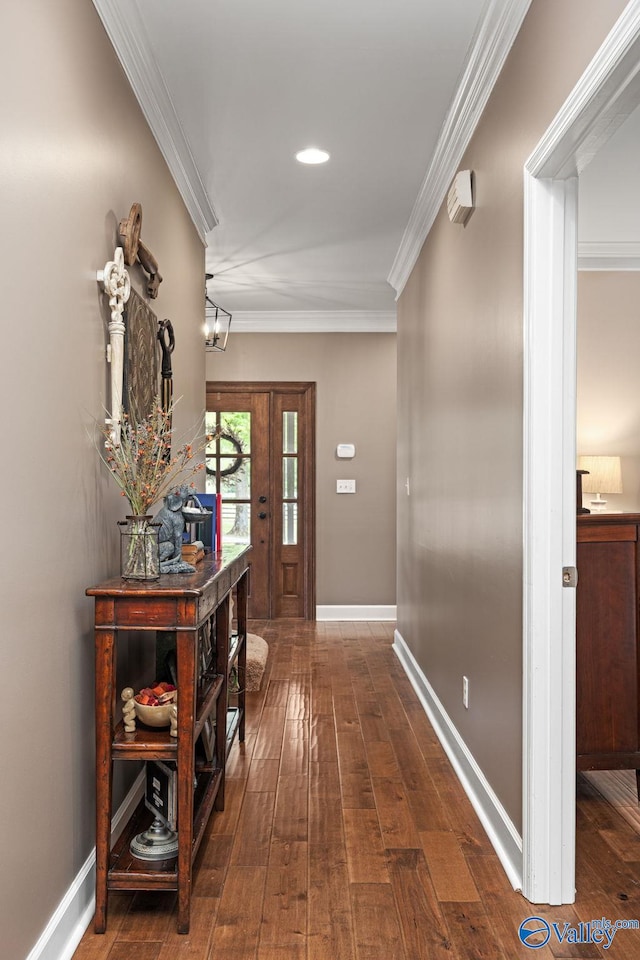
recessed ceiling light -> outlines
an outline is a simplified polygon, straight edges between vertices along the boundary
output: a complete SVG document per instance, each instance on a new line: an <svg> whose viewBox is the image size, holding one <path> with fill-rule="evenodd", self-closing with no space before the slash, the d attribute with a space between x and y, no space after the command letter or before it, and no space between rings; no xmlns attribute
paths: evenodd
<svg viewBox="0 0 640 960"><path fill-rule="evenodd" d="M327 151L313 147L308 147L296 153L296 158L299 162L307 164L319 164L327 162L330 156Z"/></svg>

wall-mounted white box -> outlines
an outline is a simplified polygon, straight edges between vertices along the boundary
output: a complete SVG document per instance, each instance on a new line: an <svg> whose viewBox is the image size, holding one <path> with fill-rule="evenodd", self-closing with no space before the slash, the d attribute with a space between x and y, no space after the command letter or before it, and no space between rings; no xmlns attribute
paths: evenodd
<svg viewBox="0 0 640 960"><path fill-rule="evenodd" d="M355 445L351 443L338 443L336 450L336 456L341 459L350 459L355 457Z"/></svg>

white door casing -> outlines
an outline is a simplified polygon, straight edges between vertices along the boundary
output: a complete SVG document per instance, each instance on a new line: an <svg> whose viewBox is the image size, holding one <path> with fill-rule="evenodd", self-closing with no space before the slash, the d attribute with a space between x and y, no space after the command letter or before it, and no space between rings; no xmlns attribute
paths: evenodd
<svg viewBox="0 0 640 960"><path fill-rule="evenodd" d="M562 567L575 565L576 541L576 435L576 323L578 175L640 101L640 0L631 1L525 165L524 310L524 540L523 611L524 668L523 817L523 893L532 903L572 903L575 898L575 590L562 587Z"/></svg>

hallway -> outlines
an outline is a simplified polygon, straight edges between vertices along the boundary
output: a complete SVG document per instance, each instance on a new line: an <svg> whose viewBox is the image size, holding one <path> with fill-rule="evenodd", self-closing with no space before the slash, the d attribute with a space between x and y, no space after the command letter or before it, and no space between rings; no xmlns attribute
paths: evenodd
<svg viewBox="0 0 640 960"><path fill-rule="evenodd" d="M111 894L106 935L95 936L89 928L73 960L424 960L511 960L533 956L517 937L520 922L533 914L570 927L599 917L640 919L640 838L583 776L578 779L577 904L566 907L533 907L511 889L494 852L392 650L393 624L381 623L253 622L249 628L269 641L270 653L261 692L248 695L247 739L243 749L234 744L228 769L225 812L213 815L195 865L190 935L175 933L174 894ZM541 959L640 956L640 930L619 930L608 951L593 943L574 944L553 939L532 954Z"/></svg>

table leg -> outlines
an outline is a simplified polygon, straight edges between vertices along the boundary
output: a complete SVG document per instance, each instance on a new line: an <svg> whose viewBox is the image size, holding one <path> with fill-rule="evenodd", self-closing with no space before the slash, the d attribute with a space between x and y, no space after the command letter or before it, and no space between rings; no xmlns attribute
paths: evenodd
<svg viewBox="0 0 640 960"><path fill-rule="evenodd" d="M105 933L106 927L108 892L107 881L109 864L112 791L112 775L111 746L113 735L113 720L115 709L115 636L113 631L95 631L96 768L96 901L94 927L96 933Z"/></svg>
<svg viewBox="0 0 640 960"><path fill-rule="evenodd" d="M216 708L216 762L222 773L214 805L215 810L220 811L224 810L225 798L225 774L227 747L227 723L230 635L230 614L229 594L227 594L218 606L216 613L216 659L218 672L225 676L225 681Z"/></svg>
<svg viewBox="0 0 640 960"><path fill-rule="evenodd" d="M196 669L197 631L179 631L176 635L178 703L178 742L177 746L178 782L177 826L178 838L178 907L177 930L180 934L188 934L190 925L190 906L192 875L193 817L194 746L193 736L195 715L195 692L197 685Z"/></svg>
<svg viewBox="0 0 640 960"><path fill-rule="evenodd" d="M238 634L244 637L243 648L240 655L238 668L240 692L239 697L240 719L238 733L239 743L245 742L245 702L247 642L247 619L248 585L249 572L247 568L238 582L236 594L237 602L237 624Z"/></svg>

